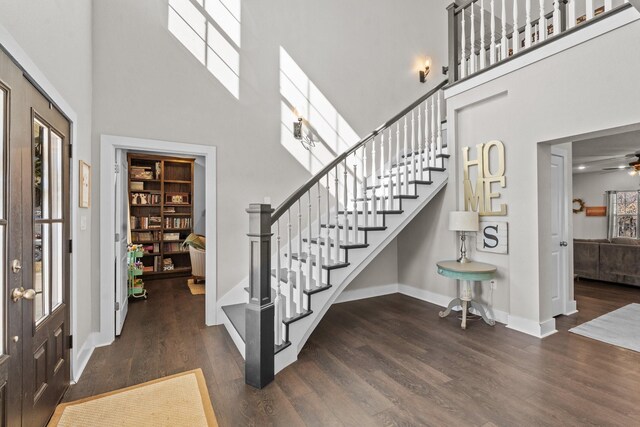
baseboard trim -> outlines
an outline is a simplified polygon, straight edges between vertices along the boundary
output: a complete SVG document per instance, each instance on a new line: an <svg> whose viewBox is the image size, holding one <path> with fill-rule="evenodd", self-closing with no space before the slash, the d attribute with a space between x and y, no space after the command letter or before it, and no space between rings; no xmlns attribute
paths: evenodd
<svg viewBox="0 0 640 427"><path fill-rule="evenodd" d="M567 302L565 307L565 311L563 314L567 316L575 314L579 311L577 309L577 304L576 300L572 300Z"/></svg>
<svg viewBox="0 0 640 427"><path fill-rule="evenodd" d="M386 295L398 293L398 284L388 284L386 285L382 285L359 289L351 290L347 287L338 297L334 303L341 303Z"/></svg>
<svg viewBox="0 0 640 427"><path fill-rule="evenodd" d="M76 384L79 380L92 354L96 347L96 343L100 333L95 332L91 332L85 340L83 344L77 352L73 361L73 375L72 382Z"/></svg>
<svg viewBox="0 0 640 427"><path fill-rule="evenodd" d="M509 315L508 320L507 327L514 330L539 338L544 338L557 332L555 325L555 319L553 318L543 322L539 322L517 316Z"/></svg>

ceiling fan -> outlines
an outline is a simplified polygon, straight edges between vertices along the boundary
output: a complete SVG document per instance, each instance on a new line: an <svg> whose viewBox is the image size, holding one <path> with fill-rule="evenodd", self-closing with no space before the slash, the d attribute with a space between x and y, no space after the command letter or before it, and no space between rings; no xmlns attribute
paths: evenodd
<svg viewBox="0 0 640 427"><path fill-rule="evenodd" d="M631 161L628 166L623 167L623 166L605 168L601 169L604 171L619 170L631 170L630 174L634 175L640 172L640 150L633 153L630 153L624 156L623 159L631 159L635 157L635 160Z"/></svg>

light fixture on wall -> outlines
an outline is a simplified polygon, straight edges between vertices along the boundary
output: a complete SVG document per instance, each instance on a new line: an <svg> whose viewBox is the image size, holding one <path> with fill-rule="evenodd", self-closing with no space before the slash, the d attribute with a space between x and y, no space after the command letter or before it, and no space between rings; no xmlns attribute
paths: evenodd
<svg viewBox="0 0 640 427"><path fill-rule="evenodd" d="M429 58L426 58L424 65L424 68L419 70L419 78L421 83L425 83L426 82L426 78L430 71L430 67L431 63Z"/></svg>
<svg viewBox="0 0 640 427"><path fill-rule="evenodd" d="M300 141L302 145L306 150L310 150L311 148L315 147L315 142L311 134L303 135L303 119L301 115L297 114L298 118L293 124L293 134L294 138Z"/></svg>
<svg viewBox="0 0 640 427"><path fill-rule="evenodd" d="M466 233L479 231L479 216L477 212L469 211L453 211L449 213L449 231L459 231L461 241L460 256L457 261L461 263L466 263L470 262L466 255Z"/></svg>

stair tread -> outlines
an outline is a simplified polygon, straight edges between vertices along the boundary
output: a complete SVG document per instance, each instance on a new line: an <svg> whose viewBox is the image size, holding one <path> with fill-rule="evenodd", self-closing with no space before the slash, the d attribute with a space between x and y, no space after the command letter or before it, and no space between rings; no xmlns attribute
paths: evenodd
<svg viewBox="0 0 640 427"><path fill-rule="evenodd" d="M353 243L355 244L343 245L345 244L340 244L340 248L343 249L354 249L365 248L369 246L368 244L364 243ZM320 238L320 245L323 246L325 245L325 238ZM312 238L311 241L312 244L317 244L318 240L318 238ZM330 244L331 247L335 247L335 246L334 242ZM307 238L303 238L303 242L307 242Z"/></svg>
<svg viewBox="0 0 640 427"><path fill-rule="evenodd" d="M341 262L343 261L336 262L335 261L330 264L323 264L321 268L328 269L332 269L343 268L349 266L349 263ZM308 256L306 252L302 252L301 255L300 260L306 263ZM315 260L317 255L311 254L311 258L313 265L317 264ZM292 259L298 260L298 253L292 253Z"/></svg>
<svg viewBox="0 0 640 427"><path fill-rule="evenodd" d="M302 319L312 314L314 312L311 310L303 310L300 314L296 314L290 318L286 318L282 320L285 325L290 325L290 324Z"/></svg>
<svg viewBox="0 0 640 427"><path fill-rule="evenodd" d="M243 341L246 342L246 325L245 308L249 304L245 303L223 306L222 309L227 317L238 333Z"/></svg>
<svg viewBox="0 0 640 427"><path fill-rule="evenodd" d="M428 167L423 168L423 171L430 171L439 172L443 172L447 169L443 167L432 166L428 166ZM383 175L380 175L376 178L380 179L384 178L388 178L390 176L387 174ZM394 174L393 174L392 177L396 175Z"/></svg>
<svg viewBox="0 0 640 427"><path fill-rule="evenodd" d="M386 230L387 226L368 226L366 227L362 226L358 226L358 230L361 231L382 231ZM321 224L322 229L323 228L335 228L335 224ZM345 229L343 225L341 225L337 226L341 229ZM348 226L349 230L353 230L353 226Z"/></svg>
<svg viewBox="0 0 640 427"><path fill-rule="evenodd" d="M403 213L405 211L401 210L378 210L377 209L376 214L381 214L386 215L384 214L394 215L398 215ZM348 215L349 214L353 214L353 210L347 210ZM363 214L364 211L360 210L357 210L358 214ZM344 214L344 210L342 210L338 212L340 213L338 214L343 215ZM371 211L367 211L368 214L373 214L373 212Z"/></svg>

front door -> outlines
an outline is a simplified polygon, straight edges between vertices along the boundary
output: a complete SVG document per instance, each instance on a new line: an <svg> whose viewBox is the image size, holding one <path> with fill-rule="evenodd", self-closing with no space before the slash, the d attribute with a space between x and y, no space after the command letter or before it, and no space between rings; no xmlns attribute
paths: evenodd
<svg viewBox="0 0 640 427"><path fill-rule="evenodd" d="M551 190L551 250L552 272L552 317L565 313L565 303L567 292L568 266L568 248L566 224L567 220L568 210L565 193L565 157L562 155L552 154L551 159L551 177L552 181Z"/></svg>
<svg viewBox="0 0 640 427"><path fill-rule="evenodd" d="M0 52L0 82L2 146L2 179L0 203L0 273L4 279L1 306L3 314L0 367L0 424L14 426L42 426L46 424L69 384L70 372L69 350L70 346L69 289L70 283L69 260L69 211L70 207L69 156L70 123L29 80L4 52Z"/></svg>

